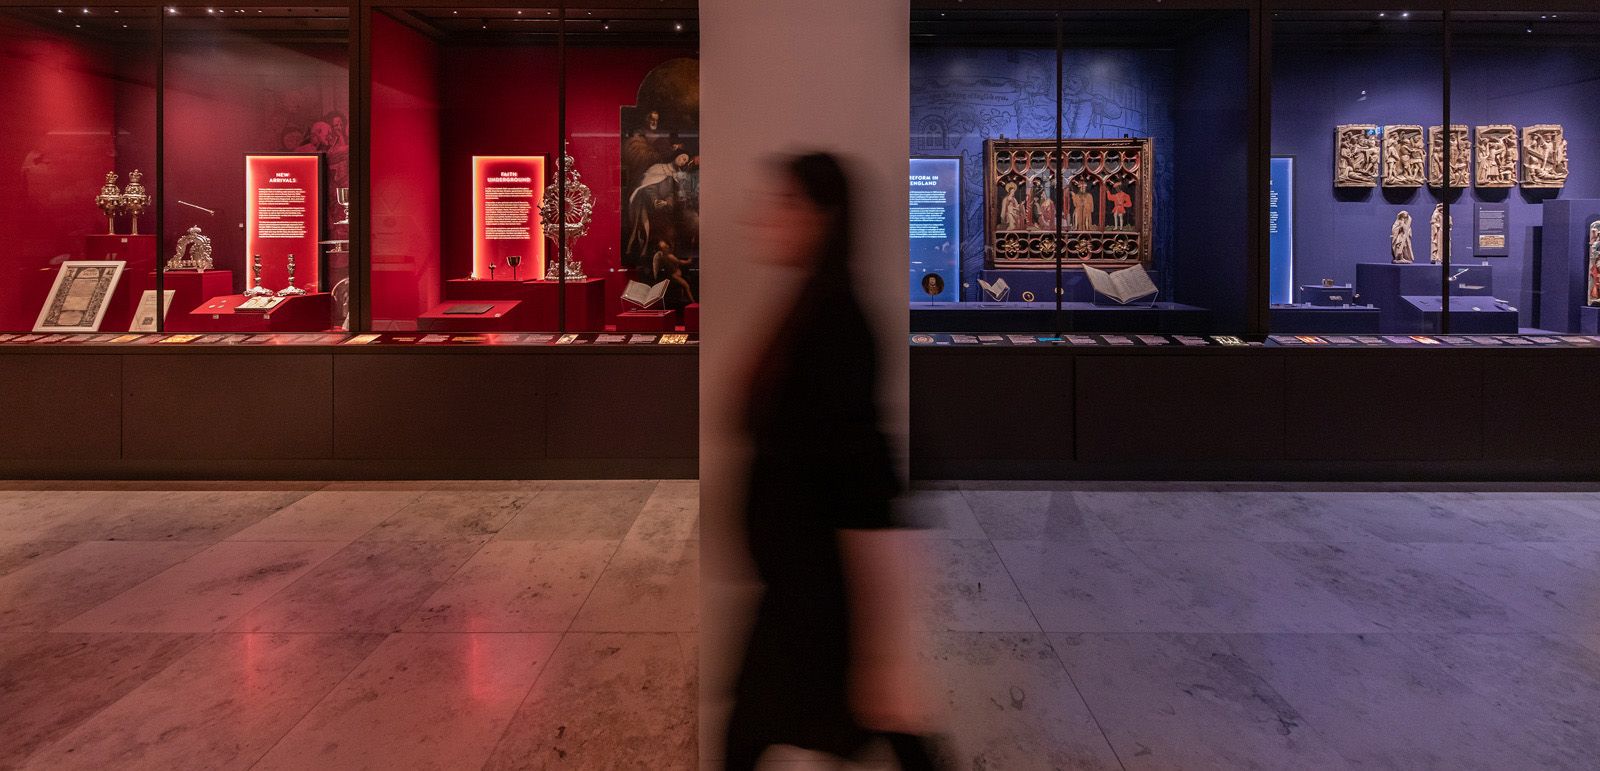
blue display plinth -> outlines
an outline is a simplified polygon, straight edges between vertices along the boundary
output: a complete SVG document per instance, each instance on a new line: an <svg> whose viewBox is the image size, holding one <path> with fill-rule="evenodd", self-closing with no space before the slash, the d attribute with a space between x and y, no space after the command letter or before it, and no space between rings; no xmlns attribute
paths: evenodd
<svg viewBox="0 0 1600 771"><path fill-rule="evenodd" d="M1450 297L1450 334L1518 334L1518 312L1507 304L1490 297ZM1426 334L1442 332L1441 319L1443 309L1440 296L1403 296L1402 316L1405 327L1399 330L1383 330Z"/></svg>
<svg viewBox="0 0 1600 771"><path fill-rule="evenodd" d="M1396 264L1390 263L1357 263L1356 300L1362 304L1375 306L1380 309L1380 327L1382 332L1413 333L1423 331L1408 324L1412 319L1403 296L1441 296L1441 265L1429 263ZM1492 272L1489 266L1453 264L1451 270L1453 276L1451 296L1493 296Z"/></svg>
<svg viewBox="0 0 1600 771"><path fill-rule="evenodd" d="M1380 327L1380 311L1376 308L1361 306L1329 307L1301 304L1297 305L1275 305L1270 308L1270 330L1275 333L1298 334L1378 334Z"/></svg>
<svg viewBox="0 0 1600 771"><path fill-rule="evenodd" d="M1541 231L1540 274L1536 280L1541 291L1539 297L1538 326L1553 331L1571 333L1581 328L1580 309L1586 307L1587 267L1585 256L1589 224L1600 220L1600 199L1555 199L1543 202L1543 225Z"/></svg>
<svg viewBox="0 0 1600 771"><path fill-rule="evenodd" d="M1054 268L1048 270L996 269L979 270L978 278L992 284L1003 277L1010 289L1007 302L1045 302L1053 304L1056 285ZM1082 270L1070 268L1070 264L1063 269L1061 278L1064 302L1093 302L1093 292L1086 275ZM990 300L980 287L975 286L965 295L970 301L985 302ZM1162 286L1160 272L1151 270L1148 274L1152 282L1158 286Z"/></svg>
<svg viewBox="0 0 1600 771"><path fill-rule="evenodd" d="M1579 333L1589 335L1600 335L1600 307L1586 305L1579 308Z"/></svg>
<svg viewBox="0 0 1600 771"><path fill-rule="evenodd" d="M1334 307L1355 305L1354 288L1350 285L1325 286L1321 285L1300 285L1298 304L1322 307Z"/></svg>

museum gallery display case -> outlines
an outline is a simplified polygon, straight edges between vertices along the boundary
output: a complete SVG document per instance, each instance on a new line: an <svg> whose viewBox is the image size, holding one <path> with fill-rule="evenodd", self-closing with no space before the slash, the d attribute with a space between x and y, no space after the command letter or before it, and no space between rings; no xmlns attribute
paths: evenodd
<svg viewBox="0 0 1600 771"><path fill-rule="evenodd" d="M693 474L700 305L700 29L697 2L678 0L505 4L214 6L192 3L60 7L0 0L0 162L0 390L16 419L0 424L0 469L9 474ZM1600 464L1600 425L1566 400L1600 378L1600 42L1600 16L1579 2L1552 0L1533 10L1479 0L1439 0L1411 10L1317 0L1086 3L917 0L908 4L908 281L859 290L910 295L914 467L919 474L1031 475L1171 474L1581 476Z"/></svg>

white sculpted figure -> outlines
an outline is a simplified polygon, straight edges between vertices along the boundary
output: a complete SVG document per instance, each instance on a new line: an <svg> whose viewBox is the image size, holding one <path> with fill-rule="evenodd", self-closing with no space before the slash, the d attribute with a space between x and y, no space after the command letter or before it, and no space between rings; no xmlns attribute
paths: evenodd
<svg viewBox="0 0 1600 771"><path fill-rule="evenodd" d="M1476 127L1476 185L1480 187L1514 187L1517 181L1518 151L1517 129L1513 126L1502 125Z"/></svg>
<svg viewBox="0 0 1600 771"><path fill-rule="evenodd" d="M1393 257L1393 263L1398 264L1414 263L1412 218L1408 211L1400 211L1391 229L1391 249Z"/></svg>
<svg viewBox="0 0 1600 771"><path fill-rule="evenodd" d="M1336 131L1336 162L1335 185L1339 187L1372 187L1377 185L1380 166L1378 126L1370 124L1340 125Z"/></svg>
<svg viewBox="0 0 1600 771"><path fill-rule="evenodd" d="M1431 263L1438 264L1443 263L1446 222L1445 206L1441 203L1436 205L1435 209L1431 218L1431 240L1430 259ZM1450 218L1450 226L1453 227L1453 218Z"/></svg>
<svg viewBox="0 0 1600 771"><path fill-rule="evenodd" d="M1384 128L1383 137L1384 160L1383 183L1384 187L1419 187L1425 183L1424 168L1426 156L1422 128L1416 125L1389 125Z"/></svg>
<svg viewBox="0 0 1600 771"><path fill-rule="evenodd" d="M1567 145L1561 125L1542 124L1525 128L1523 134L1523 187L1555 188L1564 186L1568 174Z"/></svg>
<svg viewBox="0 0 1600 771"><path fill-rule="evenodd" d="M1465 187L1471 184L1470 174L1472 150L1467 125L1452 125L1450 132L1450 164L1451 170L1450 187ZM1429 128L1428 143L1429 169L1428 185L1441 188L1444 184L1444 147L1442 126L1433 126Z"/></svg>

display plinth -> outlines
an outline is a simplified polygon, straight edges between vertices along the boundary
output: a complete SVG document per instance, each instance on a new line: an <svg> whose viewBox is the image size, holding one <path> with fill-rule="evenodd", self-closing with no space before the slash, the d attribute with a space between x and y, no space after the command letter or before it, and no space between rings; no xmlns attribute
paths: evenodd
<svg viewBox="0 0 1600 771"><path fill-rule="evenodd" d="M691 303L683 308L684 320L684 332L698 332L700 321L700 307L699 303Z"/></svg>
<svg viewBox="0 0 1600 771"><path fill-rule="evenodd" d="M1377 334L1380 330L1380 309L1363 306L1348 306L1334 307L1303 304L1291 306L1276 305L1270 308L1270 330L1276 333L1299 334Z"/></svg>
<svg viewBox="0 0 1600 771"><path fill-rule="evenodd" d="M428 312L418 317L418 330L442 332L526 331L533 328L528 326L523 318L526 314L520 312L526 303L515 300L480 301L475 303L452 300L434 305ZM490 309L478 314L454 314L446 313L449 309L466 304L490 305Z"/></svg>
<svg viewBox="0 0 1600 771"><path fill-rule="evenodd" d="M1403 296L1438 296L1441 289L1442 265L1431 263L1357 263L1356 286L1357 303L1379 307L1380 311L1380 329L1385 332L1420 332L1408 322L1412 317ZM1452 274L1456 274L1451 287L1451 296L1493 296L1492 270L1487 265L1452 265Z"/></svg>
<svg viewBox="0 0 1600 771"><path fill-rule="evenodd" d="M532 300L532 280L495 279L491 280L475 279L453 279L445 282L444 299L451 301L481 301L485 302L505 300Z"/></svg>
<svg viewBox="0 0 1600 771"><path fill-rule="evenodd" d="M180 321L177 314L169 315L168 331L199 332L310 332L332 329L332 295L328 293L313 293L287 298L269 313L248 312L236 312L236 307L249 299L246 295L229 295L211 298Z"/></svg>
<svg viewBox="0 0 1600 771"><path fill-rule="evenodd" d="M567 331L582 332L603 331L605 327L606 305L606 281L602 278L589 278L582 280L565 282L565 310L566 322L563 328ZM538 304L538 314L541 319L548 318L548 323L536 328L541 331L554 330L562 282L538 280L527 282L533 289L533 296Z"/></svg>
<svg viewBox="0 0 1600 771"><path fill-rule="evenodd" d="M171 314L185 314L196 309L210 298L228 296L234 289L232 270L212 270L203 271L185 270L166 271L161 278L163 289L174 293L167 312ZM151 271L151 281L153 287L155 274Z"/></svg>
<svg viewBox="0 0 1600 771"><path fill-rule="evenodd" d="M119 283L109 302L100 327L101 331L126 331L131 325L140 299L144 291L154 290L156 286L154 274L137 268L148 268L156 265L158 241L155 235L101 235L85 236L85 260L97 261L110 260L122 261L127 263Z"/></svg>
<svg viewBox="0 0 1600 771"><path fill-rule="evenodd" d="M1543 202L1543 225L1541 229L1541 257L1538 284L1540 291L1539 325L1543 328L1561 332L1573 332L1581 327L1580 309L1587 307L1587 262L1588 230L1590 223L1600 221L1600 199L1555 199Z"/></svg>
<svg viewBox="0 0 1600 771"><path fill-rule="evenodd" d="M1354 292L1354 287L1350 285L1327 286L1323 285L1300 285L1299 290L1299 303L1310 306L1321 307L1338 307L1355 305Z"/></svg>
<svg viewBox="0 0 1600 771"><path fill-rule="evenodd" d="M1579 330L1580 334L1600 335L1600 307L1586 305L1579 309Z"/></svg>
<svg viewBox="0 0 1600 771"><path fill-rule="evenodd" d="M1054 270L1000 269L985 269L979 271L979 278L992 285L1003 279L1010 290L1006 301L1025 303L1034 302L1053 303L1056 289L1056 275ZM1092 303L1094 299L1093 289L1084 270L1074 268L1071 261L1063 261L1061 284L1064 302L1081 302ZM975 287L976 294L969 294L966 299L977 302L989 302L990 298L983 294L981 288ZM1151 281L1159 287L1161 283L1160 271L1150 270L1148 274ZM922 296L913 294L912 304L921 304ZM1120 268L1106 267L1113 272ZM1139 263L1129 262L1128 267Z"/></svg>
<svg viewBox="0 0 1600 771"><path fill-rule="evenodd" d="M620 313L616 318L616 332L657 332L664 333L676 331L677 323L677 312L673 310L644 310L640 309Z"/></svg>
<svg viewBox="0 0 1600 771"><path fill-rule="evenodd" d="M1498 306L1492 297L1452 297L1450 297L1450 334L1518 334L1518 312ZM1442 331L1441 319L1443 308L1440 296L1404 296L1401 317L1405 328L1399 331L1422 333L1438 333Z"/></svg>

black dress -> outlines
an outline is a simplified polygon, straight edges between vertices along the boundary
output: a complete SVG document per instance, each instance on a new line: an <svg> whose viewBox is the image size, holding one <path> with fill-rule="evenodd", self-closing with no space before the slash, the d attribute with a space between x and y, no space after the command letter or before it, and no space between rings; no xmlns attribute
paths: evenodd
<svg viewBox="0 0 1600 771"><path fill-rule="evenodd" d="M878 426L876 347L865 315L844 281L818 278L807 285L754 378L747 425L754 447L745 510L749 547L759 575L766 586L735 690L736 703L729 725L729 768L744 768L769 744L786 744L842 755L854 754L873 736L851 716L846 683L850 669L851 621L837 531L893 527L891 503L899 488L887 443Z"/></svg>

